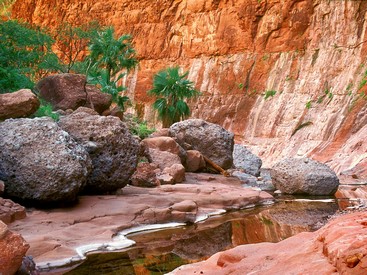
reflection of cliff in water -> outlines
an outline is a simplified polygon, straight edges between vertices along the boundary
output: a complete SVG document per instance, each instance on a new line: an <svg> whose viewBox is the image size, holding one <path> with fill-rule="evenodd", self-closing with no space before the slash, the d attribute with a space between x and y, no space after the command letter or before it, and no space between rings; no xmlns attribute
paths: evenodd
<svg viewBox="0 0 367 275"><path fill-rule="evenodd" d="M217 252L243 244L263 242L277 242L301 232L308 231L313 231L320 227L330 215L334 214L338 208L336 203L284 201L270 207L229 213L225 215L212 218L202 223L173 229L153 231L129 235L128 237L136 242L135 246L122 252L96 253L89 255L85 262L66 274L91 274L95 272L102 274L163 274L172 270L181 265L205 259Z"/></svg>

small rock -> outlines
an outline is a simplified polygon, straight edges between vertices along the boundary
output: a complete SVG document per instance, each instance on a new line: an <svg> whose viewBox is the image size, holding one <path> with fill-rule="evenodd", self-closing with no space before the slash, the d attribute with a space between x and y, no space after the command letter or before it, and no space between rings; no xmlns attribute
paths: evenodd
<svg viewBox="0 0 367 275"><path fill-rule="evenodd" d="M157 164L151 163L139 163L137 169L134 173L131 178L131 185L135 186L144 187L154 187L159 185L160 183L159 178L158 180L156 170L160 168Z"/></svg>
<svg viewBox="0 0 367 275"><path fill-rule="evenodd" d="M200 171L206 167L206 163L203 156L202 155L199 151L195 150L188 150L187 152L187 156L185 166L187 172L195 172Z"/></svg>
<svg viewBox="0 0 367 275"><path fill-rule="evenodd" d="M148 149L149 153L148 159L151 159L152 162L158 164L159 168L162 170L167 167L171 167L174 164L180 164L181 166L181 160L179 156L175 154L171 153L167 151L162 151L155 149Z"/></svg>
<svg viewBox="0 0 367 275"><path fill-rule="evenodd" d="M174 183L180 183L184 181L185 179L185 169L183 165L181 164L174 164L170 167L166 167L162 172L164 174L168 174L173 177L174 181Z"/></svg>
<svg viewBox="0 0 367 275"><path fill-rule="evenodd" d="M36 112L39 107L40 103L36 95L32 93L32 91L28 89L23 89L16 92L10 93L0 94L0 121L11 118L15 118L26 117Z"/></svg>
<svg viewBox="0 0 367 275"><path fill-rule="evenodd" d="M234 146L233 157L233 161L234 165L236 168L243 169L245 173L255 176L259 176L262 163L261 159L249 151L246 147L241 145L235 144Z"/></svg>

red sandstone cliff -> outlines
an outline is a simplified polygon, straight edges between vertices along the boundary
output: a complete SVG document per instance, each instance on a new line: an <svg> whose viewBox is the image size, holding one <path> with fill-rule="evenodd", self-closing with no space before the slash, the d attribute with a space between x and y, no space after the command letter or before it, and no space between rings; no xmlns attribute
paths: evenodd
<svg viewBox="0 0 367 275"><path fill-rule="evenodd" d="M327 163L337 172L360 178L367 177L367 100L358 97L359 85L367 68L366 55L367 51L366 22L367 1L291 0L146 0L121 0L117 1L105 0L17 0L13 7L13 16L45 26L52 26L63 21L82 23L96 18L103 24L114 25L118 33L131 33L141 61L135 73L126 80L130 95L136 102L141 116L154 122L153 113L150 106L151 99L146 96L146 91L151 88L152 75L159 70L170 65L179 65L189 71L189 77L203 94L197 101L191 103L193 117L199 117L220 124L236 134L237 141L249 145L268 165L287 155L298 156L308 155ZM275 95L265 100L264 93L269 90L277 91Z"/></svg>

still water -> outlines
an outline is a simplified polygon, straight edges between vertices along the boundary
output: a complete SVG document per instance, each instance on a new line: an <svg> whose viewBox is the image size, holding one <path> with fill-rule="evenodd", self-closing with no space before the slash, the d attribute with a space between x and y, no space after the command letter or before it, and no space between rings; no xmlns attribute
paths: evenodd
<svg viewBox="0 0 367 275"><path fill-rule="evenodd" d="M169 229L148 231L127 235L128 238L135 241L135 245L119 252L101 252L89 254L86 260L76 266L55 270L43 270L42 274L61 274L78 275L89 274L148 275L164 274L184 264L191 263L203 260L220 251L244 244L264 242L277 242L301 232L318 230L325 222L332 215L339 209L337 203L331 198L313 200L308 197L306 201L300 198L290 196L279 198L276 204L266 207L260 207L249 210L231 212L220 216L212 217L205 221L198 223Z"/></svg>

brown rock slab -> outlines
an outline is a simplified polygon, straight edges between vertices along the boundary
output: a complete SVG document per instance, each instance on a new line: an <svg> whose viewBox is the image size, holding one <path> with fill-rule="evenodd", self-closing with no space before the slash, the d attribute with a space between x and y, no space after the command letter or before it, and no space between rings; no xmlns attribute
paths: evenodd
<svg viewBox="0 0 367 275"><path fill-rule="evenodd" d="M40 103L37 97L31 90L27 89L23 89L12 93L0 94L0 121L10 118L17 118L30 116L32 114L40 107Z"/></svg>
<svg viewBox="0 0 367 275"><path fill-rule="evenodd" d="M22 263L23 258L29 248L29 244L27 244L21 235L13 233L14 232L9 231L7 227L4 223L0 221L0 274L5 275L13 275L18 270Z"/></svg>
<svg viewBox="0 0 367 275"><path fill-rule="evenodd" d="M242 245L226 251L217 253L204 262L183 266L178 268L169 274L183 274L187 275L196 274L247 274L251 273L266 274L314 274L317 269L317 274L366 274L367 270L367 242L365 241L367 237L367 212L360 212L341 216L331 221L325 226L316 232L310 233L301 233L278 243L265 243Z"/></svg>

